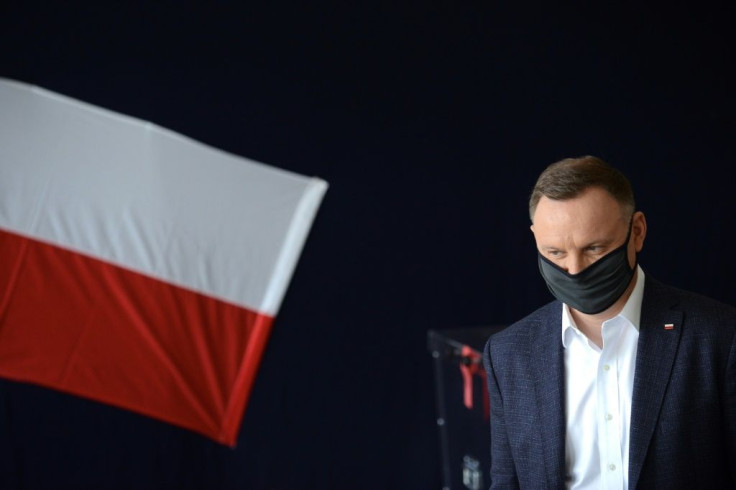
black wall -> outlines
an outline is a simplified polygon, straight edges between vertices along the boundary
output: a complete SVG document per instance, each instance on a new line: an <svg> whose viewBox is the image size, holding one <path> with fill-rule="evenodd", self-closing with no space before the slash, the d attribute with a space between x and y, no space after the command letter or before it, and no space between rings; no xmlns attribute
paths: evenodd
<svg viewBox="0 0 736 490"><path fill-rule="evenodd" d="M645 7L644 1L604 8L597 1L564 7L520 2L347 2L323 3L213 2L0 3L0 74L158 124L233 153L329 181L331 185L315 222L268 345L236 449L224 448L199 436L135 414L31 386L0 381L0 488L138 488L277 489L440 488L440 472L431 359L426 347L427 329L511 323L551 298L538 275L525 201L537 175L548 164L563 157L594 153L620 168L632 178L640 209L648 216L649 234L640 261L647 273L666 282L736 304L734 237L736 159L734 155L734 5L683 1Z"/></svg>

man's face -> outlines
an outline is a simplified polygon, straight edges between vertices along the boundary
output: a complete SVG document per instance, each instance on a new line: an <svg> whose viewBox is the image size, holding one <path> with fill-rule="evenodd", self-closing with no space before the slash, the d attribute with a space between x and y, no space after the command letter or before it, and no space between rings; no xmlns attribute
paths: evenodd
<svg viewBox="0 0 736 490"><path fill-rule="evenodd" d="M588 189L576 198L562 201L542 197L536 208L531 229L534 234L538 250L543 256L571 274L577 274L594 262L623 244L628 234L629 218L623 216L621 206L613 197L601 188L594 187ZM628 246L629 265L634 266L636 253L641 250L646 230L646 223L642 212L636 212L632 220L632 237Z"/></svg>

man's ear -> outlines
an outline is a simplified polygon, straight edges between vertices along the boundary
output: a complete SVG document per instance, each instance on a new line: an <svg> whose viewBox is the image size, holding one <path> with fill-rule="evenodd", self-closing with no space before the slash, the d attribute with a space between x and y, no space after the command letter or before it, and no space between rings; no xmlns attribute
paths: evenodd
<svg viewBox="0 0 736 490"><path fill-rule="evenodd" d="M632 233L635 249L638 254L642 250L646 236L647 230L647 225L645 216L643 212L639 211L634 213L632 227Z"/></svg>

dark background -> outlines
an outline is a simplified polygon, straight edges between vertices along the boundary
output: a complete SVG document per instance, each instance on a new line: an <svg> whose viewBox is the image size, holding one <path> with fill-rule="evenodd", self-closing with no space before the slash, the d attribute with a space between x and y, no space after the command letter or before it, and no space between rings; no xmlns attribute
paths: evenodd
<svg viewBox="0 0 736 490"><path fill-rule="evenodd" d="M200 436L135 414L32 386L0 381L0 487L13 489L80 488L332 489L440 488L440 470L431 357L426 348L427 330L510 323L551 299L537 271L525 201L537 175L549 163L568 156L594 154L621 168L632 179L640 208L648 216L649 234L640 260L647 273L663 281L736 304L734 241L734 78L733 74L734 4L693 2L554 5L550 2L250 2L0 3L0 74L152 122L233 153L325 180L330 184L274 328L235 449L223 447Z"/></svg>

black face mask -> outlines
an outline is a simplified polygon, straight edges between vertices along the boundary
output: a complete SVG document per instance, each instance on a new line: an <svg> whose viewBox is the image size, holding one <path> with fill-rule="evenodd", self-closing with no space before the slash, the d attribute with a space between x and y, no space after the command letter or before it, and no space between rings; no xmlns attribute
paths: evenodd
<svg viewBox="0 0 736 490"><path fill-rule="evenodd" d="M636 269L636 262L633 268L629 266L627 254L627 247L630 240L633 223L631 223L625 243L599 259L577 274L570 274L538 253L539 270L552 294L559 300L571 307L585 314L594 314L602 312L614 304L621 296L628 287Z"/></svg>

